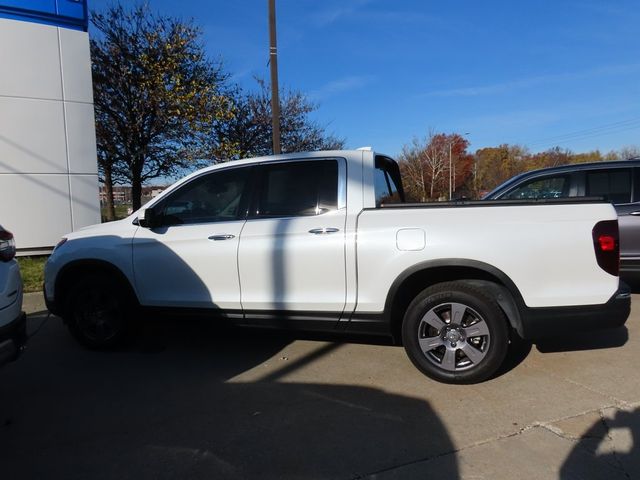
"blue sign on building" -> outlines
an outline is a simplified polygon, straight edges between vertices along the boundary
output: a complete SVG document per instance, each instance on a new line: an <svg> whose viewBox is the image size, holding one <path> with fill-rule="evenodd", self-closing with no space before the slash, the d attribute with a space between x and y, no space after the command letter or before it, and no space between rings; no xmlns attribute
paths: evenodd
<svg viewBox="0 0 640 480"><path fill-rule="evenodd" d="M88 23L88 15L87 0L0 0L0 18L4 18L38 23L84 31L87 31Z"/></svg>

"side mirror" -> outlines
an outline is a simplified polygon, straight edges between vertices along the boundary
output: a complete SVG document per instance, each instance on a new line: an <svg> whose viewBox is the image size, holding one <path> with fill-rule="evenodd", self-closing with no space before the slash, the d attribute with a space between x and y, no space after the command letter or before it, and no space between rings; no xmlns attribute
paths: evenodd
<svg viewBox="0 0 640 480"><path fill-rule="evenodd" d="M141 227L152 229L161 226L161 218L156 212L153 208L144 208L140 210L138 217L138 222Z"/></svg>

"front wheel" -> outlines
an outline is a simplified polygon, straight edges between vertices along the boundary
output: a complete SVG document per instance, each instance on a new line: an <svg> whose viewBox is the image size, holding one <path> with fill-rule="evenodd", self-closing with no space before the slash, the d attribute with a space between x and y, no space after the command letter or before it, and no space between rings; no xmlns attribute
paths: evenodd
<svg viewBox="0 0 640 480"><path fill-rule="evenodd" d="M130 306L127 296L119 284L107 276L91 275L83 278L72 287L67 296L65 312L65 320L73 336L82 344L93 349L111 349L121 345L128 333Z"/></svg>
<svg viewBox="0 0 640 480"><path fill-rule="evenodd" d="M458 281L438 284L423 290L412 302L406 312L402 326L402 336L405 349L413 364L429 377L447 383L475 383L485 380L495 373L503 362L508 350L509 333L506 317L495 301L481 290L466 282Z"/></svg>

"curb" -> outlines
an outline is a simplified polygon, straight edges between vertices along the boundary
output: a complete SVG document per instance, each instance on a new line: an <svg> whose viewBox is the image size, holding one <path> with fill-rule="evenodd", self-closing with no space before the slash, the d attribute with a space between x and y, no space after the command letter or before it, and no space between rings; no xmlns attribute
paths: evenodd
<svg viewBox="0 0 640 480"><path fill-rule="evenodd" d="M27 314L31 314L37 312L45 311L47 310L44 299L43 292L41 291L39 292L29 292L23 294L23 309Z"/></svg>

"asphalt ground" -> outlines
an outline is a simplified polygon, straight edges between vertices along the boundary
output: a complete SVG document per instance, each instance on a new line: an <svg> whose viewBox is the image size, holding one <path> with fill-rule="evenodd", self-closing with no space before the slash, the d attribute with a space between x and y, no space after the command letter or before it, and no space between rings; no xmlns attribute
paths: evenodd
<svg viewBox="0 0 640 480"><path fill-rule="evenodd" d="M469 386L442 385L423 376L411 365L402 348L374 339L293 335L289 333L225 328L211 322L146 319L138 338L118 352L90 352L75 343L58 317L48 317L38 294L25 297L29 332L36 332L22 358L0 369L0 478L7 479L273 479L358 478L405 479L640 479L640 307L638 294L634 296L631 316L626 327L523 346L495 379Z"/></svg>

